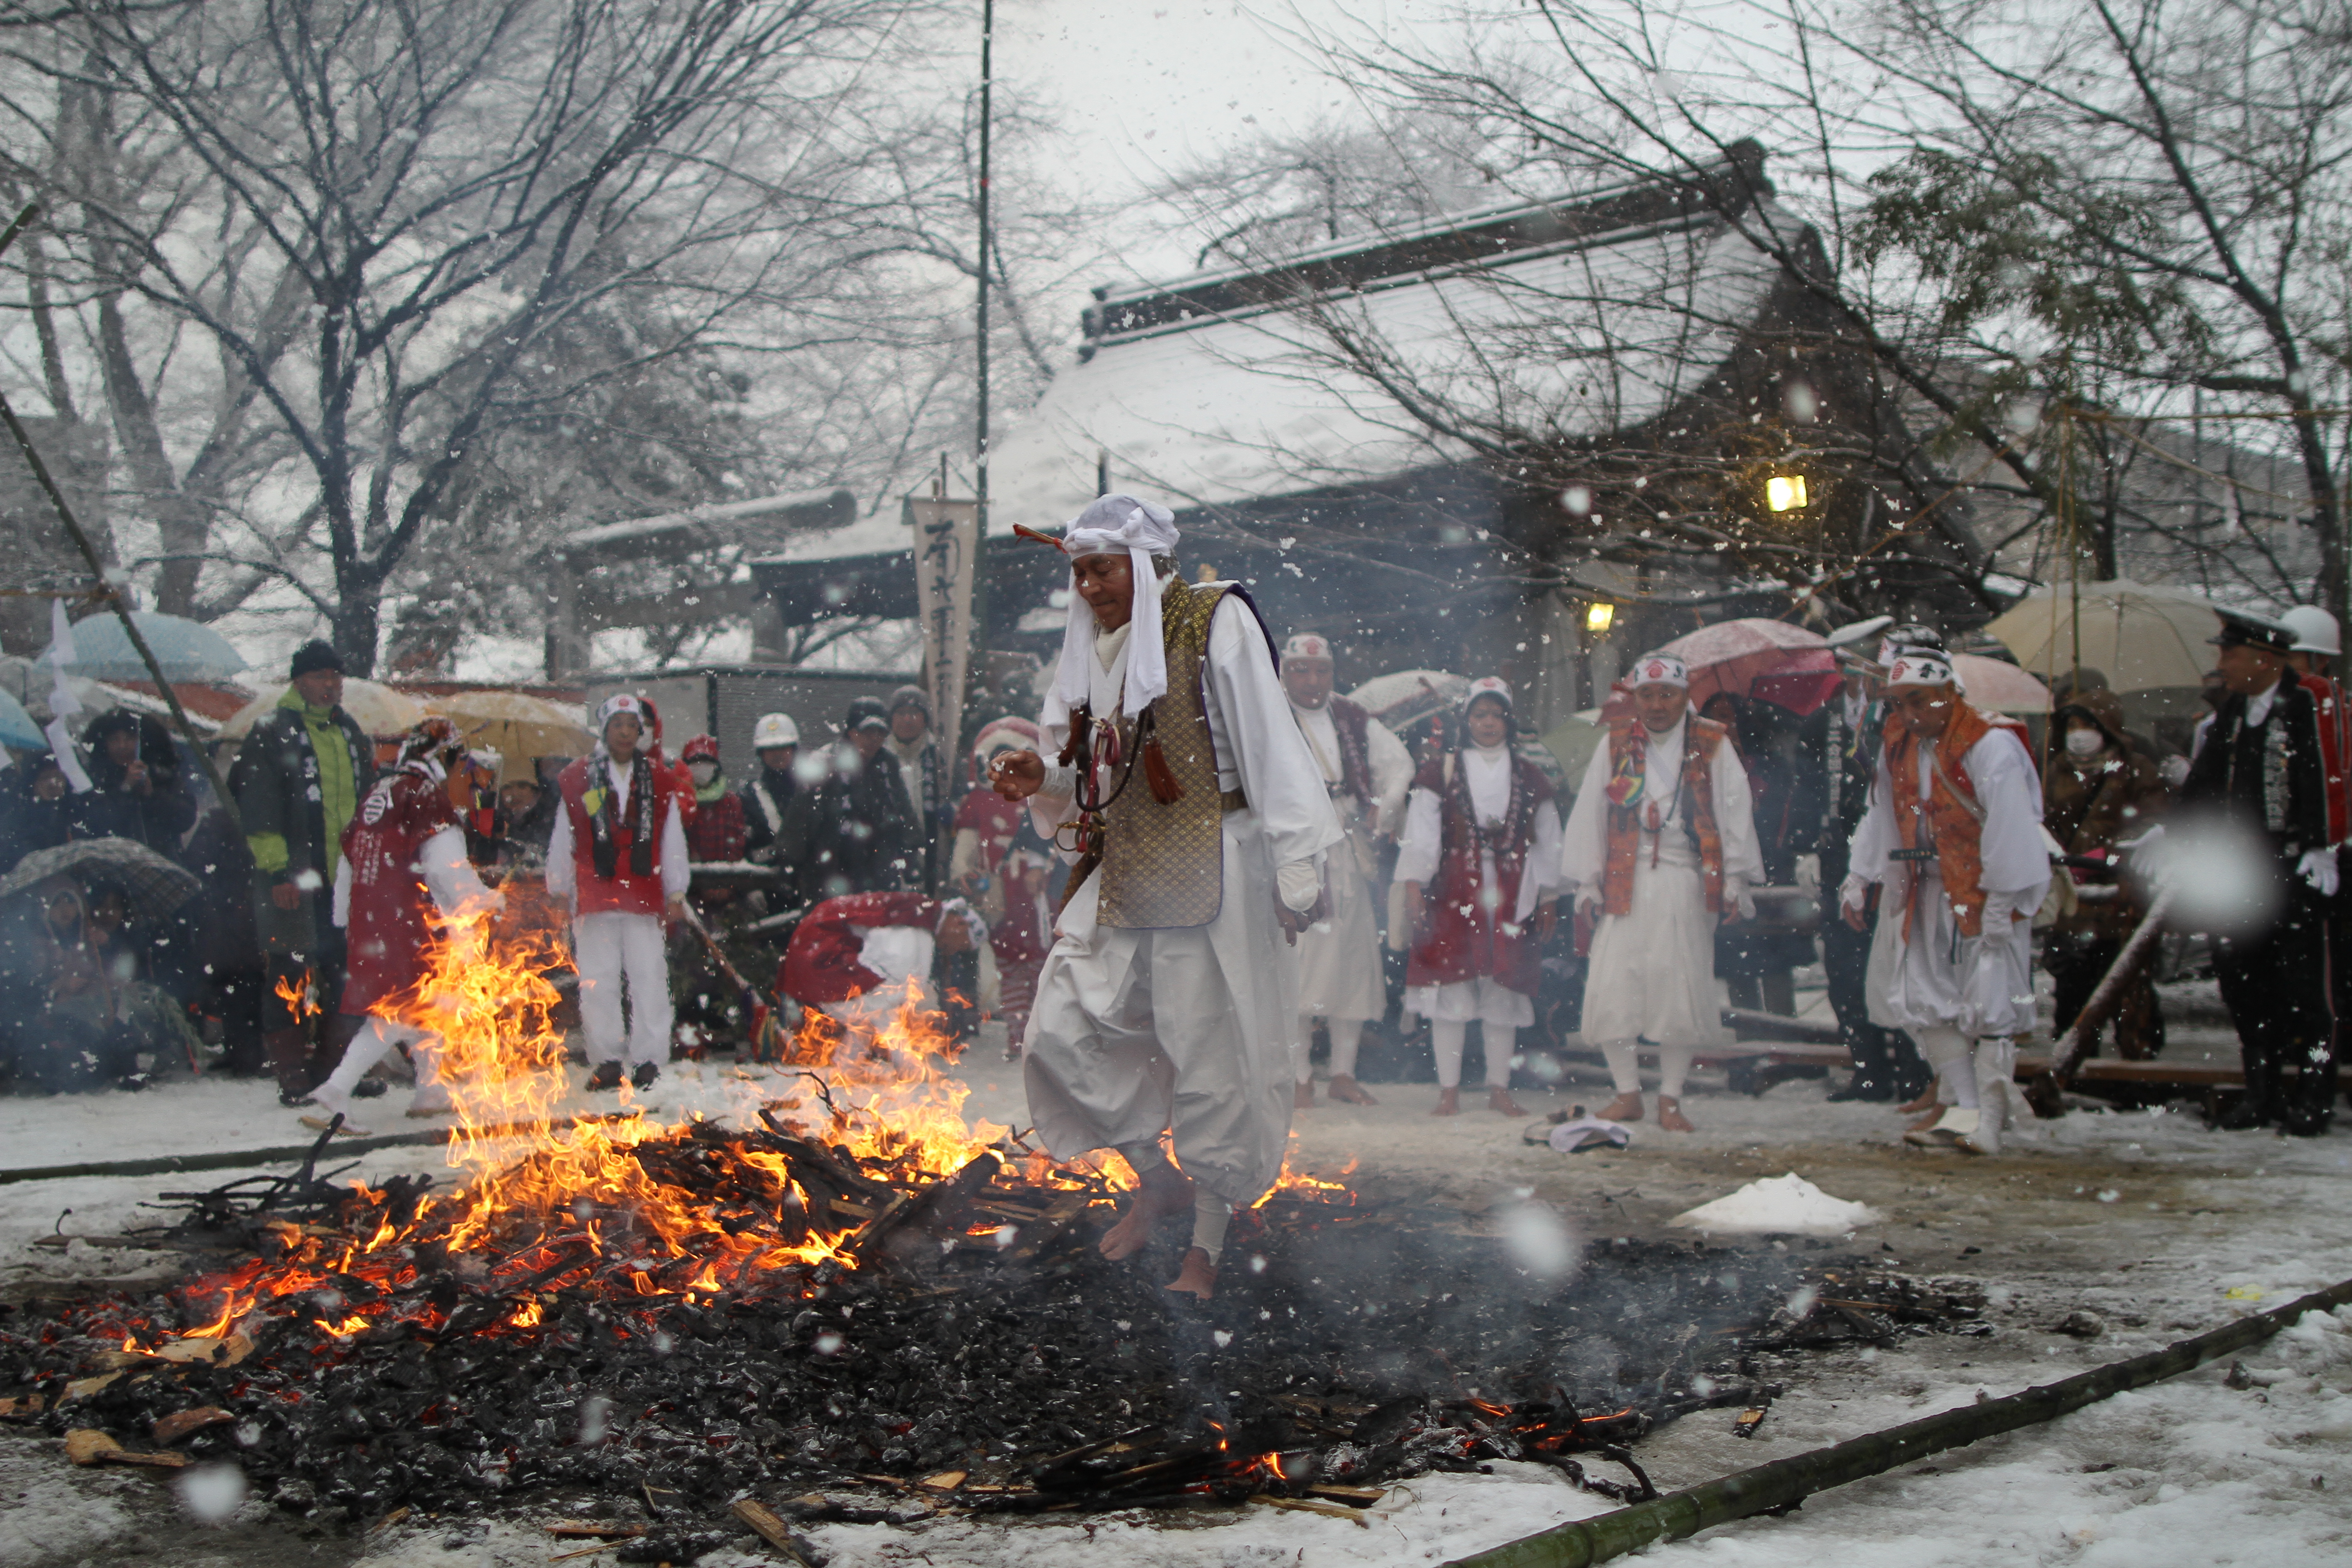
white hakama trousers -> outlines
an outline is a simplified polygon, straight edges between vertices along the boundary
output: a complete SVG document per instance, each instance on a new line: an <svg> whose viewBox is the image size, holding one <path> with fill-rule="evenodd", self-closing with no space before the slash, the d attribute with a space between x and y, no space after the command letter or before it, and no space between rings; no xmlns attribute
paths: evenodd
<svg viewBox="0 0 2352 1568"><path fill-rule="evenodd" d="M2003 1128L2020 1121L2014 1082L2015 1037L2035 1028L2035 1014L2031 975L2032 921L2010 919L1993 921L1976 938L1965 937L1932 861L1915 872L1897 867L1885 885L1870 977L1869 1011L1872 1023L1909 1032L1939 1079L1939 1100L1980 1117L1971 1141L1985 1152L1999 1152ZM1906 934L1903 903L1908 877L1917 878L1917 895Z"/></svg>
<svg viewBox="0 0 2352 1568"><path fill-rule="evenodd" d="M1327 876L1332 907L1329 918L1300 934L1297 950L1299 976L1299 1014L1303 1016L1361 1021L1382 1016L1386 1011L1386 993L1381 969L1380 938L1371 889L1358 866L1352 844L1343 843L1328 852Z"/></svg>
<svg viewBox="0 0 2352 1568"><path fill-rule="evenodd" d="M1719 916L1706 908L1703 871L1687 845L1669 837L1652 866L1646 843L1635 862L1631 910L1626 915L1601 915L1591 945L1580 1033L1586 1044L1602 1050L1619 1094L1640 1092L1637 1049L1643 1044L1657 1048L1661 1095L1680 1099L1694 1049L1724 1041L1714 963L1714 940Z"/></svg>
<svg viewBox="0 0 2352 1568"><path fill-rule="evenodd" d="M625 1058L632 1065L667 1063L673 1018L662 918L653 914L605 911L577 915L573 921L573 951L579 979L580 1011L590 1063L621 1062L625 1057L623 983L625 976L629 1013Z"/></svg>
<svg viewBox="0 0 2352 1568"><path fill-rule="evenodd" d="M2009 921L2007 931L1989 931L1976 938L1965 937L1931 861L1918 874L1917 897L1906 931L1904 873L1899 868L1885 882L1870 977L1869 1016L1874 1025L1914 1033L1937 1028L1952 1029L1968 1037L2011 1037L2032 1031L2036 1023L2031 976L2032 932L2030 921Z"/></svg>
<svg viewBox="0 0 2352 1568"><path fill-rule="evenodd" d="M1096 921L1099 873L1082 883L1055 923L1060 934L1043 963L1026 1037L1024 1070L1031 1114L1050 1153L1061 1161L1097 1149L1153 1142L1168 1131L1178 1164L1207 1191L1238 1207L1256 1202L1279 1176L1293 1107L1290 1049L1297 1016L1297 966L1276 919L1272 874L1252 812L1228 814L1223 837L1223 896L1218 915L1205 926L1139 930L1102 926Z"/></svg>

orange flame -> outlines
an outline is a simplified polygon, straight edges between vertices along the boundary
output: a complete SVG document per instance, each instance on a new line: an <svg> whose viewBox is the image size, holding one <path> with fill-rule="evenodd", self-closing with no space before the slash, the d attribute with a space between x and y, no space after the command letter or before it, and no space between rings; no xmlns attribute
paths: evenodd
<svg viewBox="0 0 2352 1568"><path fill-rule="evenodd" d="M546 1274L572 1255L581 1269L622 1258L640 1296L760 1289L782 1269L856 1262L843 1247L856 1228L847 1216L816 1213L782 1153L732 1142L723 1180L709 1193L670 1180L646 1144L677 1140L688 1130L635 1119L559 1120L572 1088L549 971L569 963L551 921L483 907L436 920L428 973L393 1010L399 1021L430 1032L457 1115L446 1159L467 1176L452 1197L421 1202L404 1226L383 1212L357 1243L288 1226L276 1230L286 1255L200 1282L190 1296L219 1301L213 1319L190 1336L223 1338L268 1300L319 1287L331 1273L391 1286L416 1278L403 1246L429 1229L451 1255L476 1254L539 1276L537 1289L554 1289L570 1268ZM909 1180L946 1176L1007 1135L1007 1129L962 1116L969 1089L948 1075L957 1047L916 986L897 1007L844 1022L810 1011L782 1067L796 1090L767 1108L780 1121ZM372 1321L366 1307L320 1328L344 1338ZM515 1329L537 1327L543 1310L533 1299L505 1319ZM728 1225L749 1208L765 1212L773 1226ZM305 994L280 984L289 1006ZM362 1185L356 1201L382 1201Z"/></svg>

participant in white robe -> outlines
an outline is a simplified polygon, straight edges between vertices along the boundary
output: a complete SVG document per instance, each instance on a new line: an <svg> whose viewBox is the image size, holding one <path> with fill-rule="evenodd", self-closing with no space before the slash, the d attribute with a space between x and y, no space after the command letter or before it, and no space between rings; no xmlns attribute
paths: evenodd
<svg viewBox="0 0 2352 1568"><path fill-rule="evenodd" d="M1636 676L1654 663L1667 677L1655 683L1684 694L1679 714L1665 731L1645 730L1644 802L1660 805L1659 832L1641 831L1629 913L1602 912L1612 756L1607 742L1596 750L1587 767L1563 836L1561 881L1575 888L1576 904L1593 920L1580 1035L1602 1051L1619 1098L1602 1116L1622 1121L1643 1115L1637 1051L1644 1044L1658 1051L1660 1124L1672 1131L1688 1129L1678 1109L1694 1051L1725 1040L1714 963L1714 937L1721 919L1751 912L1746 890L1765 878L1745 770L1727 735L1718 740L1709 760L1711 804L1720 842L1723 914L1706 907L1704 873L1691 827L1695 806L1679 786L1688 724L1687 679L1677 662L1651 657L1636 664Z"/></svg>
<svg viewBox="0 0 2352 1568"><path fill-rule="evenodd" d="M1842 890L1842 910L1862 910L1872 884L1883 888L1868 1004L1873 1024L1908 1031L1955 1098L1950 1110L1916 1141L1994 1153L2013 1111L2014 1037L2036 1027L2031 971L2032 913L2039 908L2053 873L2043 836L2041 779L2017 731L1996 723L1969 749L1962 761L1983 816L1979 827L1979 888L1987 897L1979 936L1964 937L1935 859L1897 860L1903 839L1892 802L1893 776L1883 755L1870 805L1852 840L1849 875ZM1901 700L1906 691L1942 692L1958 703L1949 666L1936 655L1912 651L1897 658L1887 683L1890 697ZM1918 798L1928 801L1936 775L1925 765L1916 769Z"/></svg>
<svg viewBox="0 0 2352 1568"><path fill-rule="evenodd" d="M1247 805L1221 818L1222 899L1217 915L1203 926L1136 929L1097 923L1098 870L1075 889L1055 922L1056 939L1042 967L1023 1053L1029 1105L1040 1138L1057 1160L1115 1146L1151 1188L1166 1186L1158 1140L1167 1131L1195 1205L1194 1248L1178 1285L1207 1295L1230 1207L1255 1203L1279 1176L1291 1116L1290 1041L1298 1011L1297 962L1276 907L1308 911L1318 899L1323 852L1340 841L1340 826L1277 679L1263 629L1247 604L1228 594L1212 615L1202 676L1202 702L1222 792L1240 791ZM1064 544L1074 561L1115 548L1129 553L1136 579L1130 621L1106 634L1075 594L1063 661L1041 717L1045 757L1058 756L1080 700L1095 714L1133 713L1169 686L1153 557L1171 555L1178 534L1166 510L1119 495L1100 498L1073 522ZM1048 838L1077 816L1075 769L1053 764L1028 802L1035 828ZM999 763L998 779L1023 756Z"/></svg>
<svg viewBox="0 0 2352 1568"><path fill-rule="evenodd" d="M1330 903L1328 917L1300 934L1298 943L1300 1012L1292 1060L1298 1108L1313 1105L1310 1045L1315 1018L1327 1020L1332 1098L1357 1103L1376 1103L1355 1081L1358 1053L1364 1024L1386 1013L1386 996L1377 912L1379 837L1394 835L1401 825L1414 763L1402 742L1375 718L1364 721L1364 747L1370 793L1368 799L1343 791L1343 742L1328 698L1333 660L1324 638L1302 633L1286 646L1281 673L1295 718L1338 812L1346 837L1326 858L1325 889ZM1308 687L1307 702L1300 701L1300 686Z"/></svg>

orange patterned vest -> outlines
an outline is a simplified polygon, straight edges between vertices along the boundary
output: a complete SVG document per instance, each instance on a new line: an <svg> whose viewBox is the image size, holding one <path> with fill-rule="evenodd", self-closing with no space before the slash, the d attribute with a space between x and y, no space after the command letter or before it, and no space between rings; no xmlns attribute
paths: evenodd
<svg viewBox="0 0 2352 1568"><path fill-rule="evenodd" d="M1935 751L1936 774L1932 794L1923 802L1918 790L1919 748L1907 728L1891 716L1885 732L1885 754L1892 784L1892 802L1902 844L1896 858L1917 863L1932 852L1945 892L1966 938L1981 935L1985 895L1981 886L1981 826L1984 814L1963 763L1970 749L1996 725L1956 694L1954 712ZM1906 910L1906 937L1909 937L1916 910L1917 880L1914 879ZM2017 913L2013 919L2030 919L2031 910Z"/></svg>
<svg viewBox="0 0 2352 1568"><path fill-rule="evenodd" d="M1622 917L1632 912L1634 874L1640 850L1645 805L1655 801L1643 776L1648 754L1647 732L1637 717L1613 722L1609 736L1611 763L1602 889L1604 913ZM1696 840L1707 910L1721 912L1723 882L1722 844L1712 795L1711 759L1727 728L1693 713L1686 716L1681 787L1689 805L1686 820Z"/></svg>

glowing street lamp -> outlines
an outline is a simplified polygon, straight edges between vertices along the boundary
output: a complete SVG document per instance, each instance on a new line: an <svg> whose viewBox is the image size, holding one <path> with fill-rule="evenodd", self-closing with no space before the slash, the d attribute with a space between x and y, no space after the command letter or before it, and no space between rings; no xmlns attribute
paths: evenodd
<svg viewBox="0 0 2352 1568"><path fill-rule="evenodd" d="M1803 510L1808 504L1807 488L1803 475L1770 475L1766 483L1766 499L1769 510L1777 513Z"/></svg>
<svg viewBox="0 0 2352 1568"><path fill-rule="evenodd" d="M1596 601L1588 605L1585 618L1587 631L1596 636L1607 634L1613 624L1614 613L1613 604L1604 601Z"/></svg>

